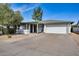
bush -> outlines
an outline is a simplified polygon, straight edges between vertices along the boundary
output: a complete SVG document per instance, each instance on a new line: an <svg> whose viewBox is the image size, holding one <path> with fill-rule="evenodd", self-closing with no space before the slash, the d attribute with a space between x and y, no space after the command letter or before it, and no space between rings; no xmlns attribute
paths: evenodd
<svg viewBox="0 0 79 59"><path fill-rule="evenodd" d="M9 29L9 34L14 34L14 31L16 31L12 28Z"/></svg>
<svg viewBox="0 0 79 59"><path fill-rule="evenodd" d="M7 30L8 32L7 28L3 28L3 33L6 34L7 34Z"/></svg>
<svg viewBox="0 0 79 59"><path fill-rule="evenodd" d="M14 28L6 29L8 28L3 28L3 33L6 34L15 34L15 29Z"/></svg>

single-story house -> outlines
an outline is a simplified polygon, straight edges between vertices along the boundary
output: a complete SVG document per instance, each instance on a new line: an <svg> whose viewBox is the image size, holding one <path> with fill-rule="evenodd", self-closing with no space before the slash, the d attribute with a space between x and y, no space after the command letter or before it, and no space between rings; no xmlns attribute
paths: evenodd
<svg viewBox="0 0 79 59"><path fill-rule="evenodd" d="M38 22L38 32L50 33L54 33L61 34L71 33L71 26L73 22L72 21L68 21L58 20L45 20ZM18 31L25 34L30 33L36 33L37 31L37 23L35 22L22 22L20 26L20 30L21 31L17 30Z"/></svg>

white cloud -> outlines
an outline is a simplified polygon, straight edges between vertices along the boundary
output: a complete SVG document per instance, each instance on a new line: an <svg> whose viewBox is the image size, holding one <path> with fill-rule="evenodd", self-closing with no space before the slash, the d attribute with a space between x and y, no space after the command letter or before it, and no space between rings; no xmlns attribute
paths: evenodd
<svg viewBox="0 0 79 59"><path fill-rule="evenodd" d="M22 5L24 6L18 7L15 9L14 7L14 11L19 11L17 10L22 11L24 11L22 10L28 6L26 5Z"/></svg>
<svg viewBox="0 0 79 59"><path fill-rule="evenodd" d="M24 5L13 10L16 11L24 12L34 9L36 7L37 7L41 4L35 4L31 6L30 6L26 4L26 6L24 3Z"/></svg>

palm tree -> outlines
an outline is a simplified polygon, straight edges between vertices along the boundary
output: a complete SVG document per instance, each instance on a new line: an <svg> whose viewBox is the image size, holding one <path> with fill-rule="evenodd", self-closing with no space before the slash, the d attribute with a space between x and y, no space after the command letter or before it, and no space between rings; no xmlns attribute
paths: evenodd
<svg viewBox="0 0 79 59"><path fill-rule="evenodd" d="M36 8L35 8L33 12L32 19L35 20L36 24L37 22L37 34L38 32L39 21L43 20L42 19L42 16L43 12L41 8L42 7L38 7Z"/></svg>

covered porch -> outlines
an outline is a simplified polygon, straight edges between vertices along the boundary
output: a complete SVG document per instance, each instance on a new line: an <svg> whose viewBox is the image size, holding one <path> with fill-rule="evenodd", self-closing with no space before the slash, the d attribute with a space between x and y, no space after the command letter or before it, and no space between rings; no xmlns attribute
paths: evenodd
<svg viewBox="0 0 79 59"><path fill-rule="evenodd" d="M24 34L33 33L37 33L38 30L38 33L44 32L44 24L38 24L38 27L36 23L22 23L20 27L21 27L20 30L21 28Z"/></svg>
<svg viewBox="0 0 79 59"><path fill-rule="evenodd" d="M30 33L37 33L38 30L38 33L40 33L44 31L44 25L43 24L38 24L38 26L37 26L37 24L29 24L29 30L30 30ZM37 28L38 27L38 28Z"/></svg>

